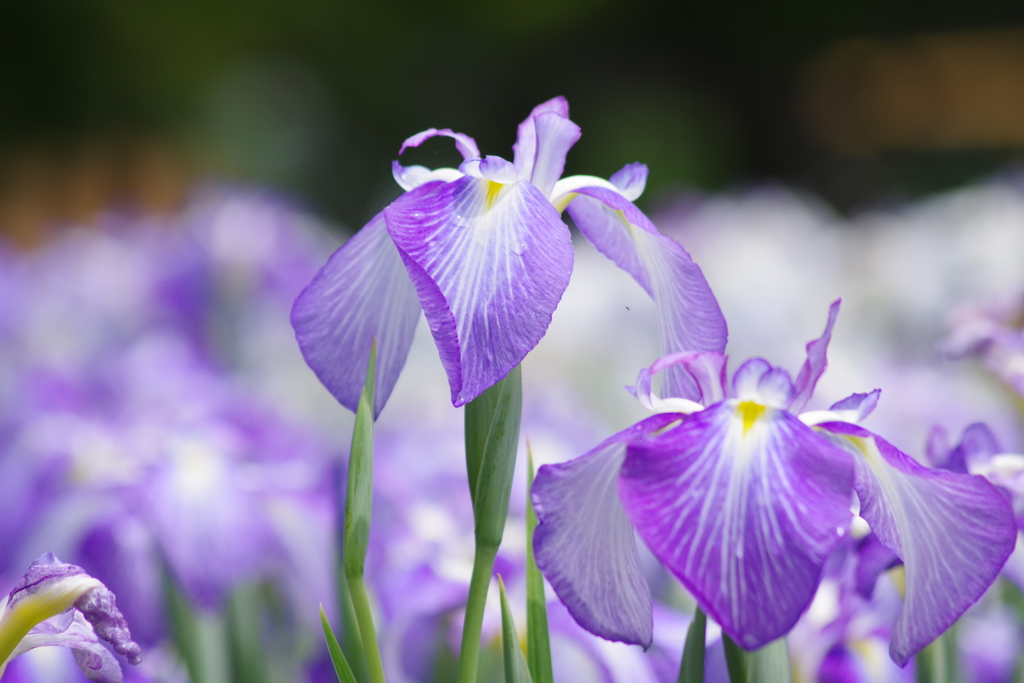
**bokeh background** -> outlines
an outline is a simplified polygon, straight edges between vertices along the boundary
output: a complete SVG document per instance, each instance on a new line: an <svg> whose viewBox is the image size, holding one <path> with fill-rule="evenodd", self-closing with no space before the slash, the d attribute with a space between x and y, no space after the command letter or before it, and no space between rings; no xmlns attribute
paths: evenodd
<svg viewBox="0 0 1024 683"><path fill-rule="evenodd" d="M1020 300L1024 275L1024 4L992 1L866 0L688 3L647 0L396 1L258 0L41 0L0 5L0 595L46 549L81 564L113 587L147 651L147 663L128 680L176 683L333 681L315 619L318 602L340 623L333 583L338 492L352 422L303 365L287 319L290 302L336 247L399 193L390 171L402 139L431 126L474 135L484 153L510 156L517 123L539 102L564 94L584 135L569 155L566 172L607 176L631 161L646 162L651 178L638 204L700 263L730 323L732 364L759 354L795 372L806 341L819 335L831 300L845 297L816 408L855 392L883 387L883 400L868 426L922 460L926 439L954 443L966 424L986 419L1008 450L1020 451L1024 356ZM449 681L472 558L472 535L461 449L461 413L452 408L428 328L420 323L410 360L380 421L373 544L368 563L390 681ZM658 355L655 308L640 288L575 234L576 270L547 336L524 363L524 429L538 463L567 460L646 415L622 388ZM645 559L657 602L655 647L648 653L589 637L550 596L559 683L673 681L692 601L652 558ZM955 635L971 682L1007 681L1022 658L1024 598L1002 578ZM525 473L519 470L500 565L515 606L523 602ZM941 351L944 337L981 320L1009 339L1005 358L957 362ZM885 631L841 636L865 657L864 681L908 681L915 673L890 665ZM827 605L806 615L793 655L803 683L817 680L823 652L816 638L836 618ZM12 664L3 683L82 680L65 652ZM448 140L407 152L405 162L448 167L460 160ZM483 681L501 680L497 611L489 611Z"/></svg>
<svg viewBox="0 0 1024 683"><path fill-rule="evenodd" d="M844 213L958 186L1016 162L1024 141L1024 32L1024 6L1006 1L867 0L698 3L647 0L617 4L606 0L525 0L511 4L463 0L350 2L323 0L242 2L234 0L45 0L0 7L0 226L25 240L53 219L81 220L116 198L163 210L174 206L191 180L211 173L285 187L341 226L356 227L395 192L388 165L405 136L433 125L472 133L487 152L506 155L517 123L533 104L560 93L568 97L586 137L569 158L568 172L609 173L640 158L652 168L645 208L675 189L713 190L776 179L813 192ZM429 166L455 158L439 143L415 156Z"/></svg>

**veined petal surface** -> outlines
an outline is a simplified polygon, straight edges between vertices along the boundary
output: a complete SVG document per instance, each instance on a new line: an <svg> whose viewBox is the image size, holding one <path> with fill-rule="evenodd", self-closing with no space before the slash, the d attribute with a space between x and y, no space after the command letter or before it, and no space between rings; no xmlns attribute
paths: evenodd
<svg viewBox="0 0 1024 683"><path fill-rule="evenodd" d="M633 528L622 507L616 485L628 442L680 419L678 415L657 415L613 436L586 454L569 462L540 467L532 489L532 497L539 521L534 536L534 548L537 564L573 617L587 630L606 639L649 646L653 636L653 615L650 591L642 571Z"/></svg>
<svg viewBox="0 0 1024 683"><path fill-rule="evenodd" d="M388 230L399 251L417 291L449 379L453 404L462 406L506 375L541 339L570 278L573 256L569 230L550 203L528 182L502 184L479 178L465 177L457 181L436 186L411 201L397 202L384 211Z"/></svg>
<svg viewBox="0 0 1024 683"><path fill-rule="evenodd" d="M630 274L655 300L660 320L662 354L680 351L724 351L727 339L727 325L716 300L702 272L682 246L670 238L659 233L650 220L622 195L602 187L586 187L575 191L580 195L572 200L567 209L581 231L604 255ZM701 400L701 394L696 382L682 366L666 367L662 395Z"/></svg>
<svg viewBox="0 0 1024 683"><path fill-rule="evenodd" d="M338 249L293 303L291 320L299 346L307 363L324 385L343 406L355 413L363 386L372 342L377 339L377 357L375 415L379 415L391 393L407 358L421 310L416 291L399 254L387 231L383 211ZM414 200L440 183L430 183L403 195L394 203L399 205Z"/></svg>
<svg viewBox="0 0 1024 683"><path fill-rule="evenodd" d="M786 411L731 399L696 413L662 434L630 443L618 485L626 513L655 555L691 590L700 605L736 642L751 650L786 634L812 599L826 558L845 534L851 518L849 507L853 471L847 454L816 434Z"/></svg>
<svg viewBox="0 0 1024 683"><path fill-rule="evenodd" d="M890 657L900 666L943 632L989 588L1013 549L1017 537L1012 508L999 491L982 477L927 468L872 433L847 423L827 423L821 427L853 455L856 472L854 486L861 503L860 513L883 544L895 552L904 562L906 577L905 603L892 633Z"/></svg>

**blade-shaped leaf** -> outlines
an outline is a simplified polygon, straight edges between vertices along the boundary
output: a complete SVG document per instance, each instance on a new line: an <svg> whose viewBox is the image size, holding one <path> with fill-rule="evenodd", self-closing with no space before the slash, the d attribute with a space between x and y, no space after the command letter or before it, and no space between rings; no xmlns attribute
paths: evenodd
<svg viewBox="0 0 1024 683"><path fill-rule="evenodd" d="M522 650L519 644L517 633L508 603L503 581L499 575L499 584L502 618L503 653L504 657L505 683L532 683L529 669Z"/></svg>
<svg viewBox="0 0 1024 683"><path fill-rule="evenodd" d="M530 494L534 477L534 469L531 449L527 443L527 469L528 479L526 512L527 542L526 576L527 590L527 657L530 673L535 683L553 683L553 678L548 627L544 581L543 577L535 562L533 546L533 535L538 522Z"/></svg>
<svg viewBox="0 0 1024 683"><path fill-rule="evenodd" d="M330 656L340 683L356 683L356 680L331 627L322 606L321 605L320 610L321 621Z"/></svg>
<svg viewBox="0 0 1024 683"><path fill-rule="evenodd" d="M918 653L915 657L916 663L916 683L954 683L961 680L954 629L956 625L944 633Z"/></svg>
<svg viewBox="0 0 1024 683"><path fill-rule="evenodd" d="M705 659L706 615L697 607L693 620L688 629L677 683L704 683Z"/></svg>

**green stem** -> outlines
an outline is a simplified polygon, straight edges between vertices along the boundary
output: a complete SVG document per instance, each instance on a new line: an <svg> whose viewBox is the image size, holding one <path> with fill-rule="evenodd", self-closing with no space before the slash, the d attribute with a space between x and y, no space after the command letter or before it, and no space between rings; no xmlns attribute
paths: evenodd
<svg viewBox="0 0 1024 683"><path fill-rule="evenodd" d="M375 631L370 604L362 576L348 578L348 585L362 640L370 677L371 683L385 683L383 666Z"/></svg>
<svg viewBox="0 0 1024 683"><path fill-rule="evenodd" d="M475 553L473 570L466 610L460 653L459 676L458 683L476 683L483 618L494 563L497 553L498 547L477 545Z"/></svg>

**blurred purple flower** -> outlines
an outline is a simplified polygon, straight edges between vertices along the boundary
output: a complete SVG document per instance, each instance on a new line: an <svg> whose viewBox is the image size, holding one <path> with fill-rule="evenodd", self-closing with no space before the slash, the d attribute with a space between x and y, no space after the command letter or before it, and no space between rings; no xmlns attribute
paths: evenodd
<svg viewBox="0 0 1024 683"><path fill-rule="evenodd" d="M375 413L379 414L392 390L408 354L420 310L424 311L448 378L453 404L460 407L507 374L542 338L569 279L573 258L569 230L558 214L567 208L583 234L616 264L631 274L655 300L661 312L663 351L724 349L726 323L701 271L682 247L661 233L632 203L645 188L647 170L642 164L630 164L607 180L589 176L561 177L567 152L579 138L579 129L568 117L568 104L561 96L537 106L519 127L512 163L495 156L482 157L473 138L447 130L429 129L406 140L399 153L437 135L453 138L464 160L459 169L394 166L394 177L406 191L335 253L297 300L291 316L304 357L324 384L346 408L355 411L371 342L377 339L378 385ZM689 378L673 369L671 381L687 384Z"/></svg>
<svg viewBox="0 0 1024 683"><path fill-rule="evenodd" d="M51 552L37 559L7 597L0 611L0 675L11 659L37 647L56 646L70 648L78 665L87 678L102 683L119 683L123 678L120 665L104 644L108 644L118 654L135 666L142 661L141 649L132 639L125 620L116 607L114 595L101 582L87 574L79 567L61 562Z"/></svg>
<svg viewBox="0 0 1024 683"><path fill-rule="evenodd" d="M826 410L799 414L826 367L826 351L838 310L838 301L832 305L824 334L807 345L807 359L794 384L788 373L759 358L745 362L734 374L731 393L725 385L725 356L719 353L677 353L662 359L640 375L634 393L645 405L662 412L612 437L591 452L569 463L541 468L532 491L540 522L535 539L537 562L566 606L586 629L604 637L648 646L651 641L650 593L641 573L632 528L694 595L700 605L735 641L752 650L787 633L811 601L825 560L848 531L852 492L857 491L862 515L884 544L907 564L907 598L891 644L891 657L899 665L944 631L993 581L1013 547L1015 532L1007 503L985 479L925 468L874 435L854 425L874 408L879 393L855 394ZM651 390L651 375L672 364L686 368L699 391L688 396L656 397Z"/></svg>

